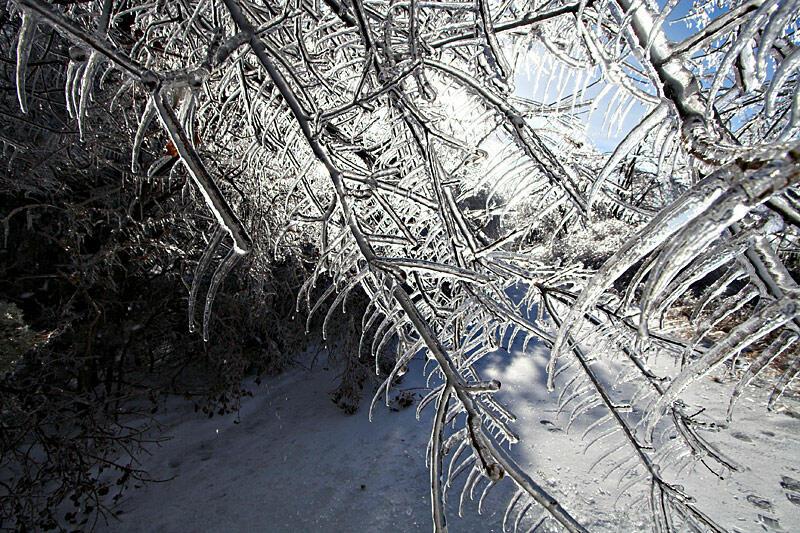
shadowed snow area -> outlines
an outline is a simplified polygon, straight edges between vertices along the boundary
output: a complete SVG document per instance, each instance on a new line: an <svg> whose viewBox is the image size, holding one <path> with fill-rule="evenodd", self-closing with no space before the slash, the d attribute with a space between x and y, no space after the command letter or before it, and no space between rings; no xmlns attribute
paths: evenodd
<svg viewBox="0 0 800 533"><path fill-rule="evenodd" d="M153 477L174 479L130 490L120 504L120 520L100 528L109 531L431 531L429 474L424 461L433 408L427 406L419 422L415 417L416 405L396 412L377 404L372 423L368 419L369 394L355 416L344 415L327 397L337 384L337 373L318 362L312 370L294 369L251 388L255 397L244 399L239 414L209 419L194 413L189 404L174 400L159 418L173 438L141 460ZM581 435L593 419L588 416L577 418L566 435L569 413L557 415L557 393L547 394L544 373L547 351L536 346L528 355L499 351L482 363L484 377L499 379L504 385L497 397L515 412L521 443L512 447L513 455L524 469L564 504L591 531L646 531L647 506L640 488L619 496L619 489L629 483L617 472L604 482L604 475L623 454L613 455L589 472L590 467L610 447L587 447ZM688 480L687 491L698 496L701 507L728 527L743 531L797 531L800 527L800 481L795 496L790 494L792 480L798 480L798 420L784 414L771 414L770 432L761 431L765 404L743 401L736 415L742 421L736 432L711 435L730 456L751 466L741 474L756 493L742 493L736 476L715 483L713 474L700 465L693 476L704 476L706 491L699 494ZM481 516L476 510L486 482L480 482L473 493L474 502L465 497L462 519L457 514L463 474L448 495L448 525L451 532L501 531L504 511L514 489L507 479L486 495ZM424 385L421 360L415 360L397 389L417 392ZM539 512L532 509L521 522L519 531L526 531L539 521ZM730 387L708 380L708 397L716 397L713 387ZM516 517L516 508L507 521L510 529ZM723 507L737 516L718 515ZM554 530L548 521L538 531Z"/></svg>

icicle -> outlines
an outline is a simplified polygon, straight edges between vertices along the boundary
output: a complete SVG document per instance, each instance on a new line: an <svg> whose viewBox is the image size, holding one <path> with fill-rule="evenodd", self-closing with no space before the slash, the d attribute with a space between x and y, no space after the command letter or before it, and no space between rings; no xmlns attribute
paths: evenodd
<svg viewBox="0 0 800 533"><path fill-rule="evenodd" d="M589 126L593 115L595 111L598 107L601 101L605 96L612 88L612 84L604 84L600 91L592 100L587 116L585 123L587 130Z"/></svg>
<svg viewBox="0 0 800 533"><path fill-rule="evenodd" d="M559 74L557 82L557 87L555 95L554 103L554 107L556 110L560 107L564 92L569 82L569 78L571 77L571 72L566 66L562 65L559 71Z"/></svg>
<svg viewBox="0 0 800 533"><path fill-rule="evenodd" d="M617 126L614 130L614 135L619 135L619 132L622 131L622 127L625 123L625 119L628 118L628 113L630 113L633 106L636 102L636 98L630 97L632 98L628 98L628 103L625 107L617 120Z"/></svg>
<svg viewBox="0 0 800 533"><path fill-rule="evenodd" d="M617 166L636 146L640 145L650 131L657 126L663 123L669 117L669 107L666 103L662 103L647 115L623 140L613 153L604 166L600 174L592 185L588 200L587 210L591 211L595 198L603 183Z"/></svg>
<svg viewBox="0 0 800 533"><path fill-rule="evenodd" d="M628 313L631 307L635 294L636 289L640 284L646 275L648 274L654 263L657 255L653 254L642 264L629 282L624 294L622 302L619 309L624 313Z"/></svg>
<svg viewBox="0 0 800 533"><path fill-rule="evenodd" d="M598 428L603 424L610 421L614 420L613 415L611 414L606 414L595 421L589 425L587 427L584 431L581 436L581 440L584 440L590 432Z"/></svg>
<svg viewBox="0 0 800 533"><path fill-rule="evenodd" d="M492 480L487 484L479 498L478 503L478 514L481 515L482 513L483 502L491 489L496 486L497 482L496 480Z"/></svg>
<svg viewBox="0 0 800 533"><path fill-rule="evenodd" d="M146 105L135 134L132 149L132 154L131 171L136 174L140 172L140 166L138 160L145 133L156 114L156 107L152 97L147 99Z"/></svg>
<svg viewBox="0 0 800 533"><path fill-rule="evenodd" d="M660 146L656 174L659 177L664 169L664 160L668 157L674 146L674 142L678 134L678 130L675 128L669 128L662 143L655 145ZM673 160L673 168L674 166L674 158Z"/></svg>
<svg viewBox="0 0 800 533"><path fill-rule="evenodd" d="M365 269L360 272L351 278L349 282L345 286L339 293L329 307L324 319L322 328L323 338L327 338L328 323L334 311L343 301L353 288L361 282L363 278L367 276L370 272L370 269Z"/></svg>
<svg viewBox="0 0 800 533"><path fill-rule="evenodd" d="M733 267L705 290L690 316L690 322L695 323L697 319L708 304L725 291L731 283L745 275L743 271L737 267Z"/></svg>
<svg viewBox="0 0 800 533"><path fill-rule="evenodd" d="M601 432L585 445L583 452L585 455L591 447L596 444L603 440L607 439L618 434L622 429L618 424L612 427L602 432Z"/></svg>
<svg viewBox="0 0 800 533"><path fill-rule="evenodd" d="M517 490L515 494L510 501L506 508L504 515L503 514L502 529L503 533L507 532L507 525L508 519L515 506L520 499L525 493L525 492L521 490Z"/></svg>
<svg viewBox="0 0 800 533"><path fill-rule="evenodd" d="M209 329L213 302L217 292L222 282L226 276L235 265L243 256L233 247L220 264L214 274L212 278L206 298L203 319L203 340L207 342L209 338Z"/></svg>
<svg viewBox="0 0 800 533"><path fill-rule="evenodd" d="M157 176L162 174L167 171L169 171L167 175L167 190L171 190L171 185L173 178L173 172L177 158L173 156L167 155L159 158L151 164L147 170L146 175L147 179L152 181Z"/></svg>
<svg viewBox="0 0 800 533"><path fill-rule="evenodd" d="M69 96L74 78L78 67L74 61L70 61L67 68L65 86L65 101L68 114L71 118L75 118L75 113L72 107L71 103L71 99Z"/></svg>
<svg viewBox="0 0 800 533"><path fill-rule="evenodd" d="M648 410L644 418L647 442L652 442L652 437L655 426L659 419L666 413L670 406L689 385L705 375L723 361L782 326L800 314L800 308L796 300L798 294L794 293L766 307L743 323L734 328L728 335L695 361L686 367L678 374L652 408Z"/></svg>
<svg viewBox="0 0 800 533"><path fill-rule="evenodd" d="M36 28L38 20L38 16L26 10L22 10L22 23L18 34L16 72L17 95L21 111L26 114L28 110L26 88L26 81L28 62L32 48L36 33Z"/></svg>
<svg viewBox="0 0 800 533"><path fill-rule="evenodd" d="M479 482L482 479L480 467L474 466L470 471L463 487L462 488L459 501L458 512L459 518L463 517L463 504L468 493L471 494L475 484Z"/></svg>
<svg viewBox="0 0 800 533"><path fill-rule="evenodd" d="M618 104L624 95L623 90L622 90L614 84L612 91L614 92L610 96L608 104L603 114L600 129L606 131L607 137L610 130L609 123L612 111L617 109Z"/></svg>
<svg viewBox="0 0 800 533"><path fill-rule="evenodd" d="M738 311L755 298L759 296L759 291L753 285L748 285L744 289L725 299L714 310L714 312L697 327L697 332L692 340L690 344L684 352L682 359L685 361L687 357L707 334L718 324L734 313Z"/></svg>
<svg viewBox="0 0 800 533"><path fill-rule="evenodd" d="M513 529L514 533L517 532L522 521L522 520L532 506L534 502L529 502L521 509L516 518L513 525Z"/></svg>
<svg viewBox="0 0 800 533"><path fill-rule="evenodd" d="M542 106L542 111L544 111L544 108L547 104L551 85L554 79L556 79L556 70L560 76L562 65L559 63L553 62L553 67L548 76L542 96L541 104Z"/></svg>
<svg viewBox="0 0 800 533"><path fill-rule="evenodd" d="M595 79L598 75L597 71L599 67L595 67L588 71L587 71L582 83L579 89L579 99L582 103L586 98L586 92ZM590 117L587 115L587 124Z"/></svg>
<svg viewBox="0 0 800 533"><path fill-rule="evenodd" d="M590 396L580 401L575 407L571 413L567 424L564 431L569 434L571 427L578 418L595 407L602 405L602 401L600 399L590 395Z"/></svg>
<svg viewBox="0 0 800 533"><path fill-rule="evenodd" d="M655 298L651 307L656 309L655 314L659 314L672 304L675 300L687 291L691 285L716 269L722 266L754 244L761 236L762 232L769 233L774 233L783 229L783 223L780 217L776 216L768 220L762 220L751 228L739 234L732 241L723 243L700 255L677 277L663 293ZM651 315L643 315L641 320L648 320Z"/></svg>
<svg viewBox="0 0 800 533"><path fill-rule="evenodd" d="M545 60L548 56L544 56L543 60L541 56L535 56L535 68L530 69L533 74L533 80L531 93L531 98L535 100L537 97L538 92L542 75L545 68ZM542 101L544 100L542 97Z"/></svg>
<svg viewBox="0 0 800 533"><path fill-rule="evenodd" d="M85 67L83 71L83 75L81 80L79 98L79 104L77 112L77 117L80 139L84 140L84 121L88 100L91 95L91 89L94 78L94 70L100 64L101 56L97 51L93 51L90 55Z"/></svg>
<svg viewBox="0 0 800 533"><path fill-rule="evenodd" d="M750 382L768 365L777 357L792 345L798 338L797 332L789 331L784 331L781 335L770 344L770 346L763 350L759 357L751 363L735 387L732 393L726 416L727 421L731 423L734 406L736 401Z"/></svg>
<svg viewBox="0 0 800 533"><path fill-rule="evenodd" d="M194 331L194 318L197 296L202 278L225 232L221 226L217 226L214 231L208 244L196 266L192 283L188 303L189 329L190 333Z"/></svg>
<svg viewBox="0 0 800 533"><path fill-rule="evenodd" d="M575 109L584 85L586 77L588 77L588 73L582 71L578 71L576 75L575 83L573 89L570 106L570 115L575 116Z"/></svg>
<svg viewBox="0 0 800 533"><path fill-rule="evenodd" d="M616 136L621 128L622 122L630 109L635 102L635 98L622 94L618 103L607 125L606 134L607 137Z"/></svg>
<svg viewBox="0 0 800 533"><path fill-rule="evenodd" d="M83 72L86 66L86 62L81 62L76 65L76 68L70 84L67 88L67 92L64 96L67 101L67 105L72 109L73 118L76 118L78 114L78 94Z"/></svg>

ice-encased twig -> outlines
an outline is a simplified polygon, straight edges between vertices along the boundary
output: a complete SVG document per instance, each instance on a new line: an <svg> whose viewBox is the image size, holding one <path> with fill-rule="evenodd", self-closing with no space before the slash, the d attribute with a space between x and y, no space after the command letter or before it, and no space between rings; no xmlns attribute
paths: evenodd
<svg viewBox="0 0 800 533"><path fill-rule="evenodd" d="M216 183L209 174L187 135L164 93L158 90L152 98L160 120L169 137L193 180L200 190L202 195L217 221L231 236L234 242L234 250L237 254L242 255L248 254L252 246L252 242L246 230L223 195Z"/></svg>

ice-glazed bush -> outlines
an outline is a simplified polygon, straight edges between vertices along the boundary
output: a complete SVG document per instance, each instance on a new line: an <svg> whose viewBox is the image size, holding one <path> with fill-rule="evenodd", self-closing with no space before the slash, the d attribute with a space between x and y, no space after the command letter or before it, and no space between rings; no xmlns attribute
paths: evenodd
<svg viewBox="0 0 800 533"><path fill-rule="evenodd" d="M798 88L797 1L731 0L686 4L628 0L531 1L225 0L44 2L40 0L12 0L6 5L4 50L13 66L16 104L7 149L23 158L37 148L13 141L14 128L38 127L42 141L56 147L64 131L47 129L43 118L54 105L67 109L67 123L89 147L112 122L125 134L126 177L135 184L185 180L208 219L201 253L187 279L189 324L213 344L222 283L250 257L282 256L290 246L316 248L296 308L326 338L352 294L366 295L359 348L377 357L390 348L396 363L375 396L379 401L413 356L425 353L431 388L421 405L435 411L428 450L433 530L445 532L447 492L484 496L501 483L513 486L504 523L535 525L538 514L572 532L585 528L536 475L516 463L507 448L518 440L513 415L494 395L503 384L481 377L480 360L501 345L539 343L549 348L548 384L572 419L591 417L584 437L615 467L625 464L626 491L638 491L657 531L724 529L680 482L687 466L701 463L716 473L739 470L708 438L708 431L736 425L735 400L755 384L771 392L767 406L772 409L800 366L794 347L799 324L798 285L784 262L797 254L800 97ZM738 357L741 372L727 397L729 411L710 421L689 391ZM688 301L693 294L681 336L668 334L662 317ZM607 155L592 146L592 137L601 129L622 132L619 144ZM678 7L687 11L688 30L674 30ZM89 150L87 165L103 166L103 154ZM45 73L49 61L63 66Z"/></svg>

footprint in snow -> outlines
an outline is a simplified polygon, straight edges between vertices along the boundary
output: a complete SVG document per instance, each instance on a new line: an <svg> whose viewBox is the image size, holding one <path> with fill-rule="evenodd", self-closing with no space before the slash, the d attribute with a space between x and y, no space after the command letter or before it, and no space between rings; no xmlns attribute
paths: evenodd
<svg viewBox="0 0 800 533"><path fill-rule="evenodd" d="M767 531L783 532L784 530L780 525L778 520L764 515L758 514L758 520L761 524L763 528Z"/></svg>
<svg viewBox="0 0 800 533"><path fill-rule="evenodd" d="M543 419L539 422L546 427L549 432L560 432L564 431L562 429L555 426L551 421L544 419Z"/></svg>
<svg viewBox="0 0 800 533"><path fill-rule="evenodd" d="M800 507L800 481L794 479L788 476L782 476L780 484L784 490L785 495L786 495L790 502Z"/></svg>
<svg viewBox="0 0 800 533"><path fill-rule="evenodd" d="M756 507L760 509L769 511L772 510L772 505L770 501L764 498L751 494L746 497L747 501Z"/></svg>
<svg viewBox="0 0 800 533"><path fill-rule="evenodd" d="M800 419L800 412L797 411L792 409L787 408L780 411L784 414L792 418L796 419Z"/></svg>
<svg viewBox="0 0 800 533"><path fill-rule="evenodd" d="M731 433L732 437L742 441L745 442L752 442L752 441L751 437L750 437L744 433L737 431L735 431Z"/></svg>
<svg viewBox="0 0 800 533"><path fill-rule="evenodd" d="M399 411L408 407L414 404L416 400L418 395L410 391L402 391L394 397L390 402L389 409L392 411Z"/></svg>

